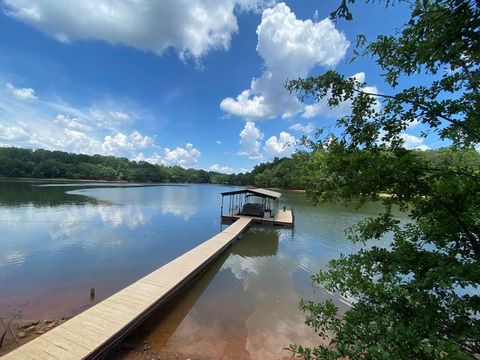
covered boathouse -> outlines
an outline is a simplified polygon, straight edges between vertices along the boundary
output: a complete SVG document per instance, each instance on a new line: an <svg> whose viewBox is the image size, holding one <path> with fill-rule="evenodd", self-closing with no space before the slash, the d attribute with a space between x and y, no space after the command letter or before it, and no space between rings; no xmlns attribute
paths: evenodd
<svg viewBox="0 0 480 360"><path fill-rule="evenodd" d="M286 206L279 206L279 200L281 193L260 188L253 188L251 189L243 189L225 192L221 192L222 198L222 203L221 212L222 222L230 223L240 218L249 218L253 219L254 223L260 224L286 226L294 226L294 215L292 207L288 210Z"/></svg>

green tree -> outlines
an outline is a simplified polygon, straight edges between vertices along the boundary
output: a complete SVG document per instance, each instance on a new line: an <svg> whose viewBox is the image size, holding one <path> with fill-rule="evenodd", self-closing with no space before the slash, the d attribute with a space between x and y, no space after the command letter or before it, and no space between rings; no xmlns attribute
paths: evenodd
<svg viewBox="0 0 480 360"><path fill-rule="evenodd" d="M379 201L379 192L389 192L393 196L382 200L386 209L377 217L368 219L354 226L348 233L352 241L361 242L372 241L374 246L330 262L328 268L313 277L313 282L331 291L354 297L356 301L343 317L338 316L337 309L332 302L316 303L304 300L300 306L307 314L307 323L326 339L325 343L313 348L292 345L290 349L303 358L402 359L471 358L478 356L480 349L480 171L477 151L473 150L480 142L480 99L479 95L480 17L478 0L418 0L408 2L412 15L396 35L380 35L370 43L363 35L358 38L355 56L370 56L382 70L391 93L376 94L367 92L363 83L334 71L328 71L322 75L288 82L287 89L298 94L302 100L327 98L329 106L336 106L345 101L352 102L351 114L337 120L343 136L320 133L316 141L304 141L314 152L309 164L308 194L315 202L338 200ZM405 149L402 133L413 122L419 122L429 129L423 136L435 135L453 146L448 149L428 154ZM355 0L344 0L332 16L353 19L348 6ZM392 207L398 207L409 214L410 222L402 226L392 214ZM402 87L402 80L417 74L426 75L424 84ZM376 247L374 242L387 233L394 234L389 248Z"/></svg>

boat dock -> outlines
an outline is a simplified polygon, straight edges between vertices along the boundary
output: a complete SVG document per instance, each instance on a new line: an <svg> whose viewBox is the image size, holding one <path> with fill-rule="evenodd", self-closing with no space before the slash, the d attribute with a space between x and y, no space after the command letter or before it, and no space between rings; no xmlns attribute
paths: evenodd
<svg viewBox="0 0 480 360"><path fill-rule="evenodd" d="M208 240L99 303L44 334L3 356L5 360L21 360L96 359L102 356L153 312L189 283L243 233L255 219L251 217L242 216L226 229Z"/></svg>
<svg viewBox="0 0 480 360"><path fill-rule="evenodd" d="M222 197L221 217L223 223L231 223L243 218L251 219L254 224L264 225L285 226L294 227L294 215L293 208L287 209L286 206L279 206L279 199L282 194L278 192L260 188L249 188L223 192ZM228 210L224 211L225 196L227 199Z"/></svg>

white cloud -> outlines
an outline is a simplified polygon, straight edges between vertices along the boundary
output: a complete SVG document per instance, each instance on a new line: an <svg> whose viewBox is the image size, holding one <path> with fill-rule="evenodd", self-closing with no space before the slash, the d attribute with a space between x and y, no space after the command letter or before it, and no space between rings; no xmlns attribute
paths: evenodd
<svg viewBox="0 0 480 360"><path fill-rule="evenodd" d="M69 0L61 1L39 0L3 0L4 13L29 24L50 35L59 41L67 43L76 40L94 39L106 41L111 44L121 44L162 55L168 48L174 48L182 59L189 56L200 58L213 49L228 49L231 41L232 35L239 31L235 12L240 11L256 10L269 1L247 0L202 0L193 2L189 0L135 0L117 1L85 0L79 1Z"/></svg>
<svg viewBox="0 0 480 360"><path fill-rule="evenodd" d="M110 111L109 114L112 118L123 122L127 122L130 121L130 117L127 113L116 111Z"/></svg>
<svg viewBox="0 0 480 360"><path fill-rule="evenodd" d="M227 174L232 174L234 171L234 169L230 167L226 166L221 166L218 164L212 164L214 165L210 166L209 171L217 172Z"/></svg>
<svg viewBox="0 0 480 360"><path fill-rule="evenodd" d="M222 141L221 140L217 140L216 143L218 145L222 145Z"/></svg>
<svg viewBox="0 0 480 360"><path fill-rule="evenodd" d="M412 130L417 128L421 123L418 119L416 119L414 120L407 125L407 129Z"/></svg>
<svg viewBox="0 0 480 360"><path fill-rule="evenodd" d="M131 153L137 150L144 149L150 147L154 144L154 139L148 136L140 134L136 129L130 135L126 135L120 132L114 135L115 136L109 135L105 136L103 143L101 144L102 152L105 153L115 155L119 155L126 152L130 152Z"/></svg>
<svg viewBox="0 0 480 360"><path fill-rule="evenodd" d="M260 152L261 141L264 136L260 129L256 127L254 122L247 121L244 128L240 133L240 141L239 141L241 148L238 154L247 156L251 159L261 159L262 155Z"/></svg>
<svg viewBox="0 0 480 360"><path fill-rule="evenodd" d="M162 157L157 153L153 153L151 156L147 157L142 153L144 152L141 152L137 154L137 155L133 160L138 162L143 161L148 162L152 164L162 164Z"/></svg>
<svg viewBox="0 0 480 360"><path fill-rule="evenodd" d="M286 80L306 76L315 65L334 66L343 58L349 45L344 35L336 29L334 23L328 18L315 23L310 20L299 20L286 4L280 3L274 7L263 11L261 23L257 28L258 41L257 46L257 51L263 60L266 68L260 78L253 78L249 89L245 90L235 98L227 97L220 104L221 109L228 113L248 119L260 119L273 118L278 116L289 117L301 111L304 107L297 99L294 94L289 94L284 87Z"/></svg>
<svg viewBox="0 0 480 360"><path fill-rule="evenodd" d="M415 149L424 151L429 149L429 146L424 143L425 139L425 138L405 133L400 133L400 137L404 142L404 147L407 149Z"/></svg>
<svg viewBox="0 0 480 360"><path fill-rule="evenodd" d="M153 138L132 128L131 123L135 120L149 119L150 115L127 101L123 101L120 103L110 100L104 106L96 105L82 109L71 105L57 98L53 100L38 98L34 101L25 101L25 97L17 96L12 96L12 87L7 86L0 89L0 145L65 151L88 154L97 154L121 156L133 158L141 151L152 152L158 148ZM134 118L129 114L135 114Z"/></svg>
<svg viewBox="0 0 480 360"><path fill-rule="evenodd" d="M137 114L132 115L124 111L112 110L105 110L111 108L117 106L117 105L108 100L106 104L98 105L91 107L88 111L88 115L94 120L97 127L103 127L113 129L129 124L133 122L135 118L142 117Z"/></svg>
<svg viewBox="0 0 480 360"><path fill-rule="evenodd" d="M296 140L294 136L284 131L282 131L277 139L276 135L271 137L265 142L264 150L268 158L281 157L287 157L293 154L295 151Z"/></svg>
<svg viewBox="0 0 480 360"><path fill-rule="evenodd" d="M265 101L265 97L260 95L251 96L255 93L251 89L245 90L241 93L235 99L228 97L222 100L220 105L221 109L231 114L248 119L270 118L275 116L275 113L269 103ZM254 79L251 86L254 87L257 81Z"/></svg>
<svg viewBox="0 0 480 360"><path fill-rule="evenodd" d="M54 123L60 126L68 128L73 130L77 130L85 132L86 131L92 131L92 128L88 125L83 123L83 121L79 118L72 118L68 116L66 116L62 114L58 114L55 119Z"/></svg>
<svg viewBox="0 0 480 360"><path fill-rule="evenodd" d="M35 90L31 88L18 88L13 85L10 83L6 83L6 88L8 92L9 93L19 99L27 101L31 101L39 98L35 95Z"/></svg>
<svg viewBox="0 0 480 360"><path fill-rule="evenodd" d="M13 141L23 140L29 138L29 134L26 132L24 128L16 126L5 126L0 123L0 140Z"/></svg>
<svg viewBox="0 0 480 360"><path fill-rule="evenodd" d="M48 135L53 133L50 131L34 133L30 135L26 143L20 145L24 146L54 150L59 150L78 153L89 154L98 154L120 156L124 156L133 158L138 151L154 146L154 139L135 130L128 135L121 132L118 132L113 135L106 135L103 139L99 139L93 135L77 130L67 128L63 128L61 132L55 132L55 136Z"/></svg>
<svg viewBox="0 0 480 360"><path fill-rule="evenodd" d="M299 123L295 123L288 128L303 134L309 134L315 129L315 125L313 123L303 124Z"/></svg>
<svg viewBox="0 0 480 360"><path fill-rule="evenodd" d="M321 99L313 104L306 105L302 117L307 118L317 117L315 116L321 115L327 118L331 118L336 119L341 118L351 113L352 101L348 100L348 101L341 102L338 106L330 108L328 104L328 98L331 96L328 93L327 96ZM379 94L378 89L374 86L366 86L361 88L363 91L374 94ZM365 72L360 72L353 75L352 74L352 78L354 78L361 83L365 82ZM381 107L380 102L377 100L375 103L374 110L379 111Z"/></svg>
<svg viewBox="0 0 480 360"><path fill-rule="evenodd" d="M25 101L15 96L7 96L8 88L0 88L0 146L12 146L32 148L39 148L87 154L96 154L120 156L139 161L146 161L155 164L189 166L196 165L202 153L188 142L184 147L178 147L172 150L168 148L162 148L155 143L154 137L144 134L132 127L132 123L145 118L149 119L149 113L126 101L118 103L110 99L102 106L97 105L84 108L78 108L58 99L51 101L40 99L34 102Z"/></svg>
<svg viewBox="0 0 480 360"><path fill-rule="evenodd" d="M31 143L40 145L39 147L55 150L60 149L65 151L88 154L114 154L112 153L104 153L101 141L95 139L83 132L75 130L65 129L63 131L63 136L59 136L50 140L45 138L40 135L34 135L31 140Z"/></svg>
<svg viewBox="0 0 480 360"><path fill-rule="evenodd" d="M161 163L167 166L178 165L184 167L188 167L196 164L202 153L197 149L190 143L187 143L185 148L179 147L173 150L168 149L170 148L165 148L164 152L164 156Z"/></svg>

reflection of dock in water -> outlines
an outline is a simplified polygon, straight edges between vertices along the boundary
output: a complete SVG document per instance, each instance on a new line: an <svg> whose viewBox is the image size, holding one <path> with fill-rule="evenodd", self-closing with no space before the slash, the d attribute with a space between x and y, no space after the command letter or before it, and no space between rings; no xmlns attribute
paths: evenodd
<svg viewBox="0 0 480 360"><path fill-rule="evenodd" d="M278 253L279 237L278 229L268 228L268 227L259 232L255 232L254 228L249 232L249 236L234 244L234 245L231 249L232 254L238 255L242 257L251 258L259 257L274 256Z"/></svg>
<svg viewBox="0 0 480 360"><path fill-rule="evenodd" d="M277 229L269 228L264 228L261 232L254 228L249 231L249 235L236 242L211 263L203 273L192 283L181 291L171 300L157 310L136 329L129 335L125 339L125 351L128 353L132 347L140 348L146 341L152 350L158 351L164 348L165 346L181 325L189 327L192 324L188 322L184 324L186 318L224 265L226 260L232 255L238 255L245 258L256 258L276 255L278 251L279 234ZM121 346L116 349L114 349L107 355L106 360L115 359L124 355L122 346ZM215 321L212 317L211 321Z"/></svg>
<svg viewBox="0 0 480 360"><path fill-rule="evenodd" d="M122 290L57 327L5 355L2 359L94 359L103 356L105 352L117 343L156 310L159 306L164 304L196 277L247 229L252 220L244 218L238 220L220 233Z"/></svg>

